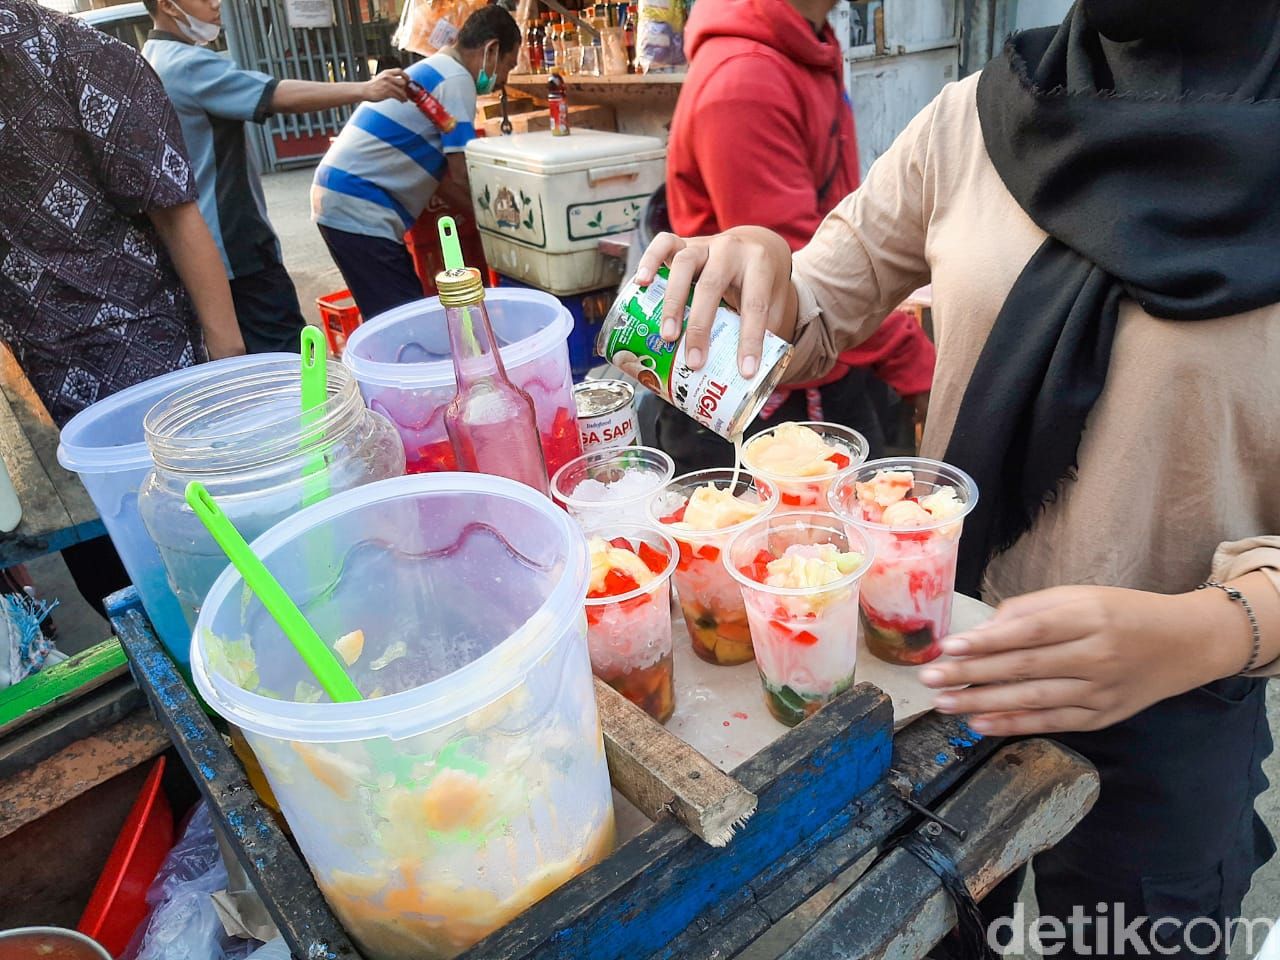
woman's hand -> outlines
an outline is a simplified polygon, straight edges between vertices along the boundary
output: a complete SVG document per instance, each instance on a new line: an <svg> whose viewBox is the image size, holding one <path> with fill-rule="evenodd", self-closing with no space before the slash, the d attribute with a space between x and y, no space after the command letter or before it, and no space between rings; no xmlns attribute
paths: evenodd
<svg viewBox="0 0 1280 960"><path fill-rule="evenodd" d="M785 239L762 227L738 227L716 236L686 240L669 233L658 234L641 258L635 277L642 285L652 282L660 265L669 265L668 287L662 315L662 337L672 343L680 337L683 304L688 302L689 288L697 280L686 333L685 358L691 368L700 369L705 361L711 326L721 299L738 309L742 323L738 360L741 373L749 378L757 372L766 328L787 340L794 338L798 310L796 293L791 281L791 253Z"/></svg>
<svg viewBox="0 0 1280 960"><path fill-rule="evenodd" d="M1214 589L1172 596L1110 587L1076 586L1043 590L1002 603L992 620L972 630L943 639L942 651L959 659L932 663L921 670L920 680L929 687L973 686L937 694L936 709L947 714L972 714L970 725L979 733L1002 736L1101 729L1128 718L1154 703L1239 671L1248 656L1248 626L1240 609Z"/></svg>

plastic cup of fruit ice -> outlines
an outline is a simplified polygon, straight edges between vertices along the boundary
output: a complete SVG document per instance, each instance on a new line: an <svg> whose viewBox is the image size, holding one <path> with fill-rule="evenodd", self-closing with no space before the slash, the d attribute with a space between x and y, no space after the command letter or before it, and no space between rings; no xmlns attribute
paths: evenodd
<svg viewBox="0 0 1280 960"><path fill-rule="evenodd" d="M941 462L920 458L891 458L866 462L834 484L830 492L831 507L847 524L866 533L875 547L875 560L861 584L860 611L866 645L875 656L890 663L913 665L929 662L940 654L940 639L949 633L959 544L964 519L977 503L979 493L973 480L961 470Z"/></svg>
<svg viewBox="0 0 1280 960"><path fill-rule="evenodd" d="M723 558L728 572L741 587L766 703L773 717L792 727L853 684L857 652L859 582L870 567L874 550L867 536L832 513L794 511L774 514L747 526L732 539Z"/></svg>
<svg viewBox="0 0 1280 960"><path fill-rule="evenodd" d="M753 658L751 636L741 589L722 562L721 556L732 537L747 525L772 512L777 506L778 492L757 483L749 472L710 468L674 478L653 496L648 506L650 520L675 538L680 555L673 578L695 654L713 664L732 665L748 662Z"/></svg>
<svg viewBox="0 0 1280 960"><path fill-rule="evenodd" d="M647 503L655 491L670 482L675 472L674 462L666 453L655 448L636 446L630 447L596 450L575 458L556 471L551 481L552 496L584 527L594 527L616 522L647 523Z"/></svg>
<svg viewBox="0 0 1280 960"><path fill-rule="evenodd" d="M674 712L673 655L670 585L679 557L677 542L667 534L646 525L617 523L586 531L591 563L591 578L586 601L587 637L593 673L659 722L664 724Z"/></svg>
<svg viewBox="0 0 1280 960"><path fill-rule="evenodd" d="M798 510L827 511L828 492L833 483L865 461L869 453L869 442L858 432L840 425L821 422L784 422L754 435L743 448L743 462L759 480L779 489L779 512Z"/></svg>

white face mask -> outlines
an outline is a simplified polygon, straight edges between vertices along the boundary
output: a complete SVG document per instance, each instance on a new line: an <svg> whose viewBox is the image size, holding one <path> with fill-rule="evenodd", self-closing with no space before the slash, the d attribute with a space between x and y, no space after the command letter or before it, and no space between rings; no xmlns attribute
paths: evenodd
<svg viewBox="0 0 1280 960"><path fill-rule="evenodd" d="M201 45L206 45L217 39L221 31L221 26L198 19L185 11L175 1L171 0L182 14L185 21L175 21L176 25L181 33L194 44Z"/></svg>

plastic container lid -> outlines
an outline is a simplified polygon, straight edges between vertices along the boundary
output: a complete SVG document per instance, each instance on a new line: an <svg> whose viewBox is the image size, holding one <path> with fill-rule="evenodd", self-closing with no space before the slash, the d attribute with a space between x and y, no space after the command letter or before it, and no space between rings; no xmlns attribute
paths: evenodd
<svg viewBox="0 0 1280 960"><path fill-rule="evenodd" d="M466 151L468 160L502 166L521 171L545 175L571 172L607 163L636 163L665 158L666 150L661 140L651 137L590 130L575 130L571 136L557 136L545 131L507 136L478 138L467 144Z"/></svg>
<svg viewBox="0 0 1280 960"><path fill-rule="evenodd" d="M409 475L352 489L295 513L252 542L253 551L271 568L273 552L312 530L326 526L342 516L386 502L442 495L470 494L515 501L540 514L564 541L564 560L559 577L536 611L517 629L486 652L448 674L399 693L356 702L319 704L276 699L246 690L208 666L205 642L215 615L226 603L238 603L244 580L234 568L228 566L209 591L194 632L191 651L192 676L199 694L225 719L253 733L285 741L346 742L384 737L399 740L462 718L514 689L539 659L545 656L582 615L589 569L586 542L577 524L549 499L526 485L502 478L468 472Z"/></svg>
<svg viewBox="0 0 1280 960"><path fill-rule="evenodd" d="M205 378L213 379L242 368L264 362L291 358L298 362L297 354L274 353L239 356L177 370L134 385L100 400L76 415L62 429L56 457L62 466L78 473L106 473L151 468L152 460L145 438L143 420L151 408L175 391Z"/></svg>
<svg viewBox="0 0 1280 960"><path fill-rule="evenodd" d="M455 386L455 376L448 350L443 308L437 296L403 305L367 320L348 337L341 361L361 384L411 390ZM500 287L486 289L486 302L504 365L508 371L561 346L573 328L573 316L556 297L539 290ZM513 342L503 336L509 328L501 314L507 308L535 304L555 316L535 332ZM428 329L441 340L441 353L435 359L427 348L410 340L426 333ZM399 359L412 349L421 359ZM421 332L411 329L416 321ZM433 316L439 319L427 322Z"/></svg>

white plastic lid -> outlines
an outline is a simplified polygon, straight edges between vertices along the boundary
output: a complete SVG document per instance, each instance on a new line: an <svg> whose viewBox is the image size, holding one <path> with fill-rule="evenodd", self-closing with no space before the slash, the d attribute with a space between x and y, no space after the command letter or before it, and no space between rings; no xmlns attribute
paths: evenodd
<svg viewBox="0 0 1280 960"><path fill-rule="evenodd" d="M569 136L556 136L546 131L500 137L475 138L465 147L468 160L504 166L523 171L542 174L561 173L596 166L621 163L634 163L665 158L666 149L661 140L651 137L590 130L576 130Z"/></svg>

